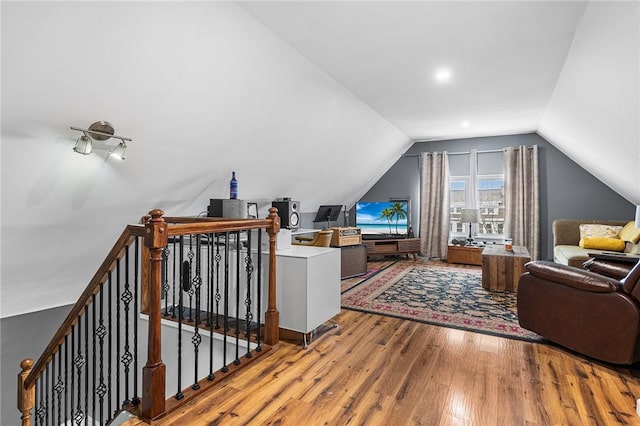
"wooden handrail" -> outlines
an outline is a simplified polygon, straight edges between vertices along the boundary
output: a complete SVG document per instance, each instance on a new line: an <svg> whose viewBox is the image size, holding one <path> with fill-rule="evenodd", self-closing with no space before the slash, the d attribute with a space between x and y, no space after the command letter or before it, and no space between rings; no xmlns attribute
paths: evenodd
<svg viewBox="0 0 640 426"><path fill-rule="evenodd" d="M93 295L97 293L101 285L105 280L113 266L123 251L136 237L140 237L144 235L144 227L140 225L128 225L122 233L101 265L63 322L30 372L24 383L25 390L34 385L35 381L40 376L55 353L57 353L58 347L62 344L64 337L70 333L72 326L76 324L77 320L85 306L91 302Z"/></svg>
<svg viewBox="0 0 640 426"><path fill-rule="evenodd" d="M162 254L167 245L169 236L240 231L256 229L266 229L269 237L269 259L268 302L264 327L265 344L273 346L279 342L279 314L276 307L276 259L275 254L277 233L280 229L280 221L276 208L270 208L268 219L230 219L173 217L163 218L164 212L156 209L149 212L149 216L144 216L138 225L128 225L124 230L63 322L36 363L29 359L23 361L18 383L18 407L23 415L23 425L29 425L36 383L78 321L86 307L90 305L94 297L108 279L111 272L136 238L144 238L144 243L140 248L143 261L141 265L141 281L142 309L146 309L149 316L149 324L147 362L142 372L142 394L140 412L143 418L149 421L162 416L165 412L165 367L161 358L161 305Z"/></svg>
<svg viewBox="0 0 640 426"><path fill-rule="evenodd" d="M271 221L267 219L256 219L254 220L239 221L237 220L231 220L223 222L205 222L183 223L172 223L168 222L168 226L169 236L182 235L194 233L203 233L229 232L253 229L260 229L268 227L271 225Z"/></svg>
<svg viewBox="0 0 640 426"><path fill-rule="evenodd" d="M270 208L268 219L229 219L225 220L202 218L163 218L164 212L157 209L149 212L150 218L142 218L145 225L145 246L150 256L150 262L148 268L148 277L142 279L142 285L149 287L141 293L148 298L143 304L148 310L148 358L142 374L142 387L141 414L143 419L151 421L166 414L166 402L164 398L166 369L161 357L161 301L162 276L161 272L162 254L168 243L168 237L174 235L198 234L236 231L265 228L269 236L269 263L268 306L265 315L265 344L274 345L279 341L279 314L276 307L276 241L280 226L280 220L276 208Z"/></svg>

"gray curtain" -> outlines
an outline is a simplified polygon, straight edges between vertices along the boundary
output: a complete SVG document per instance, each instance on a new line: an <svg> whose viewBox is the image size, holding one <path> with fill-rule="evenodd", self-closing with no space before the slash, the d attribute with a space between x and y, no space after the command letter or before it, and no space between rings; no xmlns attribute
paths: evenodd
<svg viewBox="0 0 640 426"><path fill-rule="evenodd" d="M437 153L421 153L421 158L420 224L421 255L430 258L446 259L449 231L449 175L448 156L447 152Z"/></svg>
<svg viewBox="0 0 640 426"><path fill-rule="evenodd" d="M538 145L529 147L523 146L506 148L504 157L505 161L505 237L513 239L513 245L526 246L533 261L539 259L540 234L539 225L539 185L538 162Z"/></svg>

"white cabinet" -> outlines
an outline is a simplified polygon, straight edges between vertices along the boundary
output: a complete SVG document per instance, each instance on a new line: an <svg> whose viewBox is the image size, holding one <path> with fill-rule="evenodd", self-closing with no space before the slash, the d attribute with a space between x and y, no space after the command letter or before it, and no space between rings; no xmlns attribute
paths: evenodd
<svg viewBox="0 0 640 426"><path fill-rule="evenodd" d="M290 249L276 251L276 266L277 288L276 305L279 312L280 327L286 329L303 333L308 333L332 318L340 312L340 249L309 246L300 246L292 245Z"/></svg>

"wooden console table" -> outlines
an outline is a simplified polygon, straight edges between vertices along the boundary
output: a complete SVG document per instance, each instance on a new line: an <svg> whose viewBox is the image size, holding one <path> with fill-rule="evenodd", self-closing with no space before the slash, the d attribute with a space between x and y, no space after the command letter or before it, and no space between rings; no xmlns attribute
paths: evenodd
<svg viewBox="0 0 640 426"><path fill-rule="evenodd" d="M520 246L513 246L513 251L508 251L501 245L492 245L485 247L482 253L482 287L491 290L497 290L516 291L520 277L525 271L524 264L530 261L530 256L526 247Z"/></svg>
<svg viewBox="0 0 640 426"><path fill-rule="evenodd" d="M447 264L455 263L482 266L482 257L483 247L469 246L461 246L449 245L447 251Z"/></svg>
<svg viewBox="0 0 640 426"><path fill-rule="evenodd" d="M378 255L382 256L391 255L413 255L414 261L417 253L420 251L420 238L405 238L403 239L390 239L368 240L363 240L363 242L367 248L367 256L373 256Z"/></svg>

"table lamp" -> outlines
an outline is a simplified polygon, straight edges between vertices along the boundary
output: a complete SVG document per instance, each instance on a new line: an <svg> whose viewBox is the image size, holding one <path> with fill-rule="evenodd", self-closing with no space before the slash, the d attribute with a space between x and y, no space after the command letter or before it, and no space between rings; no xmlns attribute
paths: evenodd
<svg viewBox="0 0 640 426"><path fill-rule="evenodd" d="M460 221L464 223L469 222L469 235L467 239L468 245L473 241L472 234L472 223L480 223L480 213L479 209L462 209L461 214Z"/></svg>

